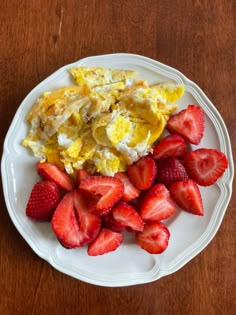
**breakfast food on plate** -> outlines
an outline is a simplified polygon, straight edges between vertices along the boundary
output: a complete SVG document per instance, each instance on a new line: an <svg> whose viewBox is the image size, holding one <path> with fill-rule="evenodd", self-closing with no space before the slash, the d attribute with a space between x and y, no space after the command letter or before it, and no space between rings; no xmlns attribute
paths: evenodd
<svg viewBox="0 0 236 315"><path fill-rule="evenodd" d="M79 191L71 191L65 195L61 201L58 205L51 221L51 225L54 232L60 242L64 247L69 248L77 248L86 245L95 239L98 235L100 231L101 225L101 219L97 216L88 211L84 199Z"/></svg>
<svg viewBox="0 0 236 315"><path fill-rule="evenodd" d="M171 156L157 161L156 164L157 162L158 173L156 177L156 182L164 184L168 188L173 182L180 181L184 180L189 178L188 174L180 159L174 156Z"/></svg>
<svg viewBox="0 0 236 315"><path fill-rule="evenodd" d="M204 113L202 109L198 106L194 105L189 105L188 107L177 114L171 117L168 121L167 125L167 129L172 133L178 133L184 137L186 141L187 141L192 144L198 145L200 142L203 136L204 130Z"/></svg>
<svg viewBox="0 0 236 315"><path fill-rule="evenodd" d="M26 216L36 221L50 221L53 232L63 247L76 249L87 245L88 256L97 256L117 250L124 242L123 233L134 233L134 242L142 249L151 254L160 254L167 249L171 236L167 220L177 212L184 211L196 218L204 215L205 209L198 185L205 186L214 185L228 167L227 157L216 149L198 148L191 150L191 144L199 144L204 134L204 113L200 106L190 105L177 113L173 113L177 109L176 100L183 95L184 87L170 83L161 83L151 86L145 81L133 79L135 72L127 70L116 70L88 67L69 69L78 86L62 88L52 92L45 93L34 105L27 117L30 129L22 144L30 148L40 160L36 164L36 170L41 178L33 187L26 206Z"/></svg>
<svg viewBox="0 0 236 315"><path fill-rule="evenodd" d="M114 177L108 176L91 176L83 180L82 180L79 186L79 190L86 196L88 201L91 206L90 211L100 216L107 214L117 201L120 200L123 195L124 191L124 186L122 182L118 179Z"/></svg>
<svg viewBox="0 0 236 315"><path fill-rule="evenodd" d="M223 174L225 170L228 166L228 162L226 156L221 152L217 150L211 149L201 148L190 152L184 157L184 161L186 169L190 175L193 180L198 184L202 186L209 186L213 184Z"/></svg>
<svg viewBox="0 0 236 315"><path fill-rule="evenodd" d="M185 154L187 149L185 141L183 137L178 134L170 134L164 138L156 144L153 151L153 155L154 159L161 159L174 156L179 157L183 156Z"/></svg>
<svg viewBox="0 0 236 315"><path fill-rule="evenodd" d="M116 250L121 244L123 240L123 235L120 233L104 228L102 228L97 238L88 245L88 255L93 256L104 255L102 254Z"/></svg>
<svg viewBox="0 0 236 315"><path fill-rule="evenodd" d="M143 231L144 227L144 224L140 216L134 208L133 206L123 201L120 201L113 207L112 211L113 219L119 222L125 226L132 229L134 231Z"/></svg>
<svg viewBox="0 0 236 315"><path fill-rule="evenodd" d="M139 160L128 167L127 172L128 176L138 189L143 190L145 190L149 188L152 184L157 172L156 164L154 160L150 157L148 156L144 156L139 159Z"/></svg>
<svg viewBox="0 0 236 315"><path fill-rule="evenodd" d="M167 248L169 241L170 237L170 233L166 226L162 223L157 221L154 222L146 223L143 231L136 234L136 241L139 246L151 254L160 254Z"/></svg>
<svg viewBox="0 0 236 315"><path fill-rule="evenodd" d="M40 160L55 164L69 174L74 175L78 169L84 169L93 174L97 172L103 175L113 175L118 172L124 171L141 157L152 151L152 145L161 135L171 114L179 107L175 102L184 94L184 86L169 82L156 84L149 87L147 81L135 79L136 71L128 70L118 70L94 67L80 67L68 69L77 85L59 88L53 91L45 92L35 103L30 110L26 118L30 130L23 141L23 145L30 148Z"/></svg>
<svg viewBox="0 0 236 315"><path fill-rule="evenodd" d="M27 216L36 221L50 221L59 202L61 198L61 193L59 188L55 182L51 181L44 180L44 181L37 182L34 186L32 190L27 204L26 211Z"/></svg>
<svg viewBox="0 0 236 315"><path fill-rule="evenodd" d="M137 72L132 70L124 70L110 69L102 67L76 67L78 68L73 68L69 69L69 71L72 75L74 79L79 86L84 86L82 85L88 86L92 88L99 86L104 86L117 83L121 84L121 85L125 83L126 80L131 79L137 74Z"/></svg>
<svg viewBox="0 0 236 315"><path fill-rule="evenodd" d="M120 180L121 180L124 186L124 191L123 195L122 200L126 201L130 201L135 199L139 196L141 192L132 182L129 178L128 174L124 172L116 172L114 176Z"/></svg>
<svg viewBox="0 0 236 315"><path fill-rule="evenodd" d="M182 209L193 214L203 216L204 212L200 191L196 183L191 179L188 180L178 181L177 181L171 184L169 188L171 197L181 209Z"/></svg>
<svg viewBox="0 0 236 315"><path fill-rule="evenodd" d="M175 205L170 196L170 192L169 191L165 186L164 184L154 184L149 190L145 191L140 201L140 215L141 217L145 222L160 221L164 220L170 217L175 213L176 209Z"/></svg>
<svg viewBox="0 0 236 315"><path fill-rule="evenodd" d="M53 164L46 162L43 163L39 162L36 165L37 171L40 176L45 179L54 181L59 187L67 191L69 191L73 189L73 182L71 178L57 166Z"/></svg>

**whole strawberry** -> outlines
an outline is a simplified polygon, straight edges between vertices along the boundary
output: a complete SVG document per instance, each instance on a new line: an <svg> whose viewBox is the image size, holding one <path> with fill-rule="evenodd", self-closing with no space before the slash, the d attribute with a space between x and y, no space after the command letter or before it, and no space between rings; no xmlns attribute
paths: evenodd
<svg viewBox="0 0 236 315"><path fill-rule="evenodd" d="M43 180L36 183L33 188L30 195L26 208L26 215L32 219L36 221L42 221L40 222L50 221L55 210L61 198L61 193L59 187L53 182L47 180Z"/></svg>
<svg viewBox="0 0 236 315"><path fill-rule="evenodd" d="M169 158L162 159L157 161L157 169L156 182L161 183L168 187L173 183L177 181L180 181L188 179L189 177L185 169L185 168L179 159L175 157L167 157Z"/></svg>

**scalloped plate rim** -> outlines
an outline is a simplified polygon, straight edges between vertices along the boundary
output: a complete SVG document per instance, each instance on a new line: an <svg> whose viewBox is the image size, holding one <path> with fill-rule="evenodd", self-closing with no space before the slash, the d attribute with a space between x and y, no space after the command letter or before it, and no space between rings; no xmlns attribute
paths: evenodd
<svg viewBox="0 0 236 315"><path fill-rule="evenodd" d="M202 251L210 242L214 237L220 226L230 200L232 192L232 184L234 172L234 167L231 149L230 140L226 126L220 114L202 90L192 81L179 71L169 66L150 58L135 54L121 53L114 54L110 54L94 56L90 56L69 64L62 67L46 78L33 88L24 99L16 112L16 113L8 130L4 143L4 147L1 164L3 189L5 200L10 217L18 231L38 256L50 263L54 268L66 274L85 282L96 285L111 287L127 286L152 282L157 280L164 276L174 273L181 268ZM24 106L27 102L28 98L32 97L39 88L70 67L77 66L95 60L114 57L135 60L136 59L141 60L145 63L154 65L158 68L163 68L162 70L167 73L171 72L175 74L176 77L181 79L183 84L187 84L193 88L200 97L214 113L215 116L222 129L229 160L229 166L231 173L228 172L228 179L223 183L228 190L228 194L224 209L219 213L217 215L208 236L203 239L199 246L193 247L192 252L191 251L187 253L185 259L179 259L171 269L158 269L155 275L152 275L144 277L138 277L120 281L113 279L102 281L102 279L96 279L96 277L80 274L72 269L60 263L60 260L56 261L52 254L50 255L37 245L30 235L26 233L11 207L8 199L6 198L8 195L7 183L4 177L5 172L4 163L6 162L7 156L10 153L8 147L8 140L11 136L11 132L19 120L20 113L22 112Z"/></svg>

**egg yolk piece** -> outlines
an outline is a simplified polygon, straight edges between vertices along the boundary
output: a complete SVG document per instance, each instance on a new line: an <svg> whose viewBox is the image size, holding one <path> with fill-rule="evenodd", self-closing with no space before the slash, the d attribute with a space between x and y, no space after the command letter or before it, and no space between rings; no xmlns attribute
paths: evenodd
<svg viewBox="0 0 236 315"><path fill-rule="evenodd" d="M150 136L148 142L149 145L153 144L160 136L162 133L165 127L166 123L164 118L160 113L158 116L158 121L155 125L151 124L148 122L143 120L131 119L132 125L133 125L132 134L128 143L129 146L132 147L136 146L138 143L144 141L147 137L147 136L150 131Z"/></svg>
<svg viewBox="0 0 236 315"><path fill-rule="evenodd" d="M125 141L126 143L127 136L128 138L132 130L132 123L126 118L120 115L116 115L116 116L113 120L106 128L106 133L108 137L108 138L114 147L116 147L120 142Z"/></svg>
<svg viewBox="0 0 236 315"><path fill-rule="evenodd" d="M97 151L96 152L93 157L92 160L95 165L97 171L103 175L109 176L113 176L116 172L122 171L126 171L127 163L125 163L122 157L117 153L115 153L115 150L101 149Z"/></svg>
<svg viewBox="0 0 236 315"><path fill-rule="evenodd" d="M103 146L112 147L112 145L107 135L106 130L107 125L111 122L112 118L112 114L110 113L103 113L98 117L94 118L92 124L92 134L97 144L99 144Z"/></svg>
<svg viewBox="0 0 236 315"><path fill-rule="evenodd" d="M160 83L156 85L155 84L152 88L158 93L162 100L164 99L165 101L165 103L171 103L175 102L180 99L183 95L185 90L184 85L178 85L174 83L168 82L163 82L165 83Z"/></svg>

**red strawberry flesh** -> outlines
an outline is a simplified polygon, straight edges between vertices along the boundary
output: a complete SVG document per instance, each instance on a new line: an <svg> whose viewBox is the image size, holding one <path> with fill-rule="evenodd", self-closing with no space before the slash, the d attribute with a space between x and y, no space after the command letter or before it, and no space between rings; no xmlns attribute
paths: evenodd
<svg viewBox="0 0 236 315"><path fill-rule="evenodd" d="M64 172L58 167L55 165L51 163L45 162L38 162L36 166L37 168L38 174L43 178L49 180L54 181L58 186L67 191L71 191L73 188L73 183L69 175Z"/></svg>
<svg viewBox="0 0 236 315"><path fill-rule="evenodd" d="M122 200L126 201L130 201L135 199L136 198L140 195L140 190L136 188L134 184L132 183L127 174L128 173L120 172L119 172L114 175L114 176L122 181L124 185L124 194L122 198Z"/></svg>
<svg viewBox="0 0 236 315"><path fill-rule="evenodd" d="M189 179L190 180L181 181L173 183L169 188L171 197L181 209L196 215L203 216L204 212L202 200L200 191L197 185L193 180Z"/></svg>
<svg viewBox="0 0 236 315"><path fill-rule="evenodd" d="M123 237L121 233L118 233L105 228L102 228L97 238L88 245L88 249L87 251L89 256L96 256L105 254L116 250L121 244L123 240Z"/></svg>
<svg viewBox="0 0 236 315"><path fill-rule="evenodd" d="M95 214L100 215L104 215L108 213L111 209L114 204L123 197L124 190L124 186L122 182L118 179L114 177L108 176L91 176L81 181L79 188L86 196L87 194L87 199L93 199L93 206L90 210Z"/></svg>
<svg viewBox="0 0 236 315"><path fill-rule="evenodd" d="M126 224L123 224L122 222L115 220L113 216L112 211L109 212L109 213L101 217L102 221L102 226L106 228L116 232L121 232L125 230L126 228Z"/></svg>
<svg viewBox="0 0 236 315"><path fill-rule="evenodd" d="M139 246L151 254L160 254L164 251L165 251L168 245L170 236L170 233L168 229L165 225L160 222L149 222L151 223L146 223L143 231L141 232L137 232L136 235L136 241Z"/></svg>
<svg viewBox="0 0 236 315"><path fill-rule="evenodd" d="M180 112L176 114L171 116L168 121L166 126L169 132L173 133L177 133L181 135L186 140L190 143L195 144L195 145L199 144L203 136L204 130L204 113L202 109L198 106L196 105L187 105L189 106L185 109L181 110Z"/></svg>
<svg viewBox="0 0 236 315"><path fill-rule="evenodd" d="M136 162L128 167L127 173L131 181L136 187L137 189L141 190L145 190L149 188L152 184L156 175L157 170L155 162L152 158L148 156L145 156L141 158Z"/></svg>
<svg viewBox="0 0 236 315"><path fill-rule="evenodd" d="M144 227L143 221L137 212L132 206L127 203L123 201L120 201L113 207L112 212L113 216L115 220L123 224L132 229L132 231L142 231Z"/></svg>
<svg viewBox="0 0 236 315"><path fill-rule="evenodd" d="M52 228L55 234L62 245L67 248L74 248L83 246L89 239L89 238L84 239L84 235L79 233L80 229L78 218L78 216L74 208L74 196L73 192L68 192L63 198L56 209L51 222Z"/></svg>
<svg viewBox="0 0 236 315"><path fill-rule="evenodd" d="M210 149L202 148L191 152L187 154L184 158L185 167L190 177L200 185L203 186L208 186L214 184L224 173L228 166L228 162L225 154L215 149Z"/></svg>
<svg viewBox="0 0 236 315"><path fill-rule="evenodd" d="M92 175L87 171L83 169L79 169L77 172L77 185L78 187L82 180L83 180L89 177L90 176Z"/></svg>
<svg viewBox="0 0 236 315"><path fill-rule="evenodd" d="M182 136L181 136L177 134L172 134L165 137L156 144L153 151L153 158L156 159L161 159L169 157L179 157L183 156L186 152L186 145L185 141Z"/></svg>
<svg viewBox="0 0 236 315"><path fill-rule="evenodd" d="M174 203L170 197L170 194L166 187L162 184L157 184L153 186L149 189L150 190L145 191L142 197L140 204L140 209L141 207L140 214L141 218L146 222L159 221L164 220L168 218L174 214L176 210Z"/></svg>
<svg viewBox="0 0 236 315"><path fill-rule="evenodd" d="M74 206L76 210L78 215L79 221L80 230L79 233L84 234L85 243L84 241L83 244L84 245L90 242L96 238L100 230L101 226L101 218L96 215L90 212L87 206L86 201L83 196L82 193L75 189L74 194ZM87 237L88 241L85 241Z"/></svg>

